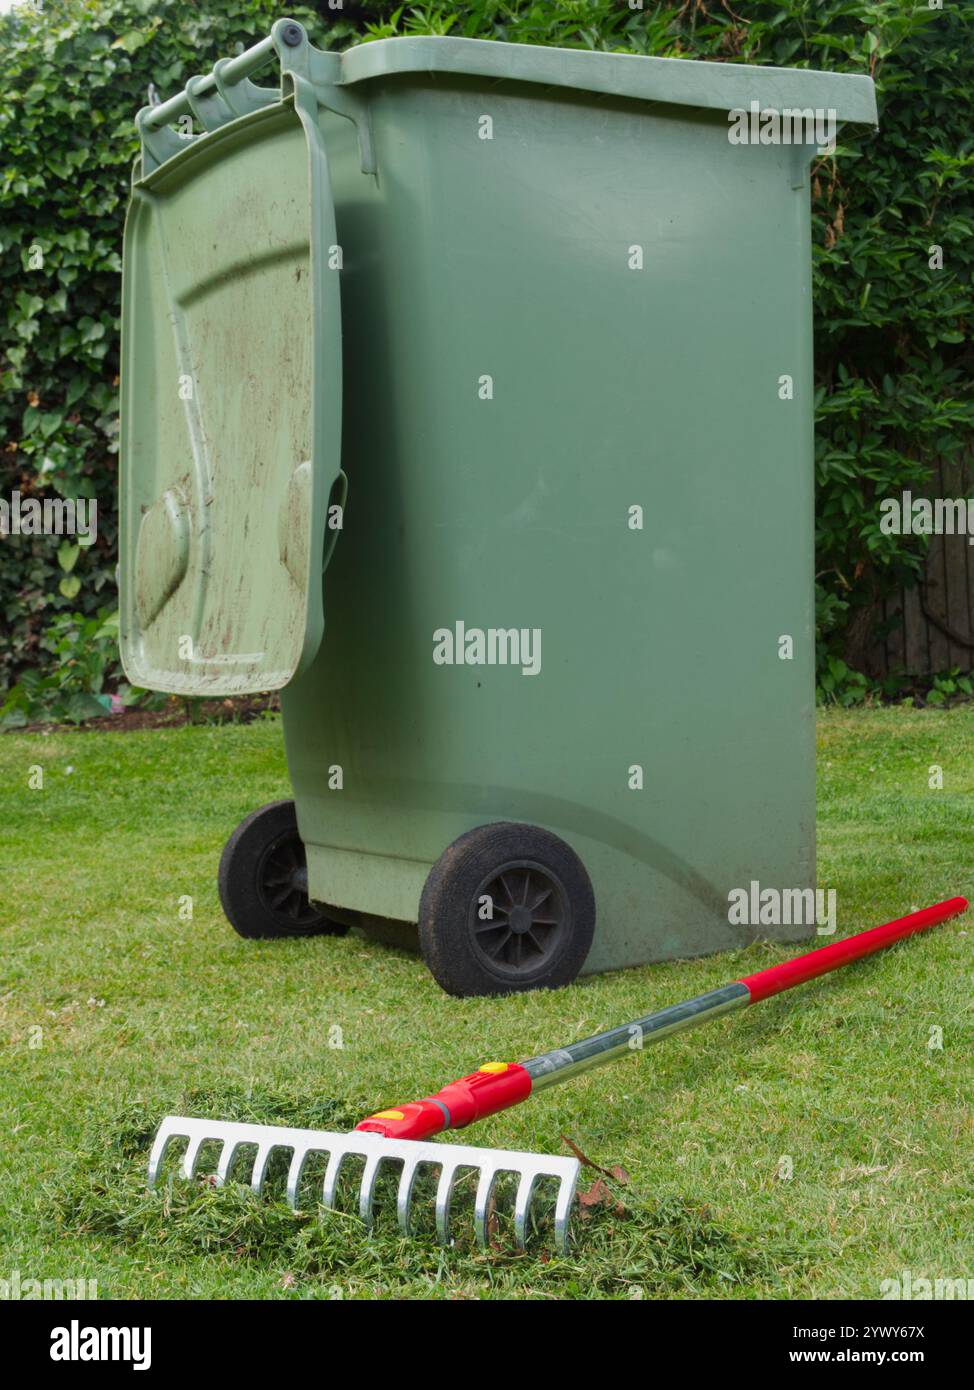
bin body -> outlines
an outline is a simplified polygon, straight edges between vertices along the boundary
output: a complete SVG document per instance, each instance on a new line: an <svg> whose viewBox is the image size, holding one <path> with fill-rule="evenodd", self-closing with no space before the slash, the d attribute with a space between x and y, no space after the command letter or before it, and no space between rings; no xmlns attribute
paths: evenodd
<svg viewBox="0 0 974 1390"><path fill-rule="evenodd" d="M344 531L327 575L326 636L312 669L282 693L286 744L312 891L326 902L413 922L430 864L460 832L493 819L524 820L551 828L576 848L593 879L598 915L590 971L721 949L750 935L728 925L728 890L742 885L811 886L815 876L812 351L808 187L792 188L792 149L731 151L725 115L542 90L409 75L376 82L370 101L378 161L390 170L378 187L362 179L354 129L332 116L327 133L341 246L344 376L343 465L351 483ZM433 664L435 631L466 628L539 630L542 668ZM779 400L780 375L794 377L794 400ZM477 138L482 114L492 117L493 140ZM793 659L779 660L780 636L793 637ZM329 790L331 768L342 768L342 790ZM631 528L631 507L642 507L642 530ZM644 268L629 268L639 245Z"/></svg>
<svg viewBox="0 0 974 1390"><path fill-rule="evenodd" d="M461 43L463 63L441 61L443 39L375 43L344 57L360 120L320 110L341 263L342 468L350 483L341 532L324 577L324 638L281 693L285 741L312 898L352 912L414 924L428 869L461 832L497 819L547 826L576 849L592 878L599 916L586 972L721 950L758 936L798 939L811 925L730 924L727 895L736 888L810 888L815 880L812 328L808 147L732 145L726 106L747 105L744 76L725 106L715 105L703 63L664 67L655 99L630 94L643 59L565 53L559 80L507 45ZM739 68L763 105L771 88L787 101L789 74ZM363 174L362 113L366 111L376 171ZM584 62L598 59L600 90L584 90ZM826 106L849 79L820 77Z"/></svg>

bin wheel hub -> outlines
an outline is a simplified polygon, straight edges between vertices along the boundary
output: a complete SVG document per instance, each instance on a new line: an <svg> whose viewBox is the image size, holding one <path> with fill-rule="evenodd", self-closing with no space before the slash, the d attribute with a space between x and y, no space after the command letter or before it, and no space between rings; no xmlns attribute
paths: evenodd
<svg viewBox="0 0 974 1390"><path fill-rule="evenodd" d="M470 928L476 953L496 972L514 976L533 972L558 950L567 926L568 914L565 890L555 875L540 866L526 862L511 862L488 875L477 892L471 913ZM482 916L485 906L491 915Z"/></svg>
<svg viewBox="0 0 974 1390"><path fill-rule="evenodd" d="M533 920L530 910L522 906L516 906L509 912L508 925L513 932L520 934L527 932L533 924Z"/></svg>
<svg viewBox="0 0 974 1390"><path fill-rule="evenodd" d="M303 844L296 835L284 837L267 848L258 871L257 880L258 894L264 907L270 912L283 913L292 919L296 925L306 925L320 917L320 910L309 902L307 891L308 881Z"/></svg>

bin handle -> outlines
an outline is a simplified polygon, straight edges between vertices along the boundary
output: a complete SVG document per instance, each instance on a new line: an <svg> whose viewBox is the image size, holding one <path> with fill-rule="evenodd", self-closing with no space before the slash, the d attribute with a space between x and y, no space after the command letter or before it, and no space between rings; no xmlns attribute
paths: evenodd
<svg viewBox="0 0 974 1390"><path fill-rule="evenodd" d="M193 114L192 96L201 97L218 90L220 85L225 87L238 83L269 64L275 52L274 35L272 34L236 57L221 60L221 85L217 83L216 68L207 75L192 78L182 92L160 104L143 108L137 118L141 131L154 132L187 114ZM268 92L270 100L274 99L273 94Z"/></svg>
<svg viewBox="0 0 974 1390"><path fill-rule="evenodd" d="M333 483L327 506L326 513L335 505L339 506L344 513L348 492L348 478L344 471L340 469ZM322 573L326 570L331 560L342 528L328 528L323 550ZM339 497L336 502L336 489Z"/></svg>
<svg viewBox="0 0 974 1390"><path fill-rule="evenodd" d="M235 119L275 103L292 93L295 77L305 78L313 88L318 104L354 122L359 138L362 172L376 173L369 109L364 97L340 86L341 56L312 46L303 25L289 19L277 19L267 37L235 57L220 59L208 74L191 77L182 92L157 105L143 107L136 116L136 126L142 142L142 175L149 174L189 145L198 135L179 135L170 126L181 117L191 115L208 134ZM280 91L251 83L250 76L270 65L276 57L280 65Z"/></svg>

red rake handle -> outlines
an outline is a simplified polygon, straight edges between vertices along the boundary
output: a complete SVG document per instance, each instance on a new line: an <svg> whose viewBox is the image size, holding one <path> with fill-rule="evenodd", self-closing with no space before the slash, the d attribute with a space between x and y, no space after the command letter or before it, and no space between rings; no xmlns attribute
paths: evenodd
<svg viewBox="0 0 974 1390"><path fill-rule="evenodd" d="M479 1071L452 1082L434 1095L380 1112L359 1123L355 1129L396 1138L421 1139L449 1128L460 1128L525 1100L531 1092L532 1082L528 1073L520 1064L486 1063Z"/></svg>
<svg viewBox="0 0 974 1390"><path fill-rule="evenodd" d="M379 1112L360 1123L356 1129L400 1139L421 1139L448 1129L460 1128L527 1099L534 1090L568 1079L582 1071L632 1053L634 1035L638 1035L640 1047L781 992L882 949L907 936L926 929L964 912L969 905L964 897L956 897L756 973L698 997L518 1064L494 1062L418 1101Z"/></svg>
<svg viewBox="0 0 974 1390"><path fill-rule="evenodd" d="M964 912L968 906L967 899L958 896L842 940L743 978L739 982L748 988L751 1004L767 998L884 948L905 937L929 928Z"/></svg>

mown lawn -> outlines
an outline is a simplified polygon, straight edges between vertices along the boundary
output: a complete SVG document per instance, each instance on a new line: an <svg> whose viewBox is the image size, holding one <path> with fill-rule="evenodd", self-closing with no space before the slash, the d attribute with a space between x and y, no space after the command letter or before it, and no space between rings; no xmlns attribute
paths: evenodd
<svg viewBox="0 0 974 1390"><path fill-rule="evenodd" d="M561 993L461 1002L442 995L417 959L355 938L245 944L226 926L217 901L214 870L226 835L254 805L288 794L279 727L274 721L243 727L196 727L141 733L12 734L0 738L0 1278L97 1278L101 1297L879 1297L881 1282L909 1269L915 1277L968 1277L974 1269L974 1197L969 1176L974 1122L970 914L874 959L568 1085L478 1127L475 1143L559 1151L564 1133L601 1164L628 1169L624 1214L599 1207L569 1259L407 1243L386 1228L366 1238L349 1218L298 1219L276 1204L194 1186L163 1199L142 1192L145 1137L157 1117L184 1107L343 1127L358 1114L428 1091L490 1057L520 1058L697 993L793 953L761 945L710 960L649 967L585 982ZM838 889L840 936L971 888L974 862L974 712L894 709L823 715L819 743L819 883ZM943 789L929 788L930 766L943 767ZM28 786L34 767L44 769L43 790Z"/></svg>

